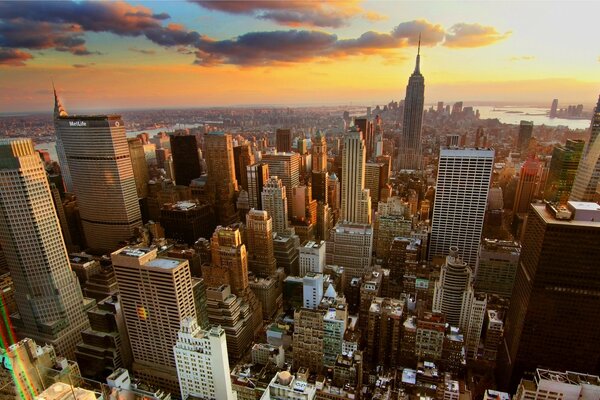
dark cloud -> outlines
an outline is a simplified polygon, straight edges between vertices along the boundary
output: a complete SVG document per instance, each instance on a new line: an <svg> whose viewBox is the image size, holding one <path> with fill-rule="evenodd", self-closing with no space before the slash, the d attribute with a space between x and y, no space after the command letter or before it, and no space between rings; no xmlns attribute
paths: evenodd
<svg viewBox="0 0 600 400"><path fill-rule="evenodd" d="M147 55L152 55L156 54L156 51L152 50L145 49L141 49L134 47L129 47L128 50L134 52Z"/></svg>
<svg viewBox="0 0 600 400"><path fill-rule="evenodd" d="M444 45L448 47L454 47L469 48L486 46L507 38L512 32L499 33L494 27L481 25L477 23L472 24L462 23L458 23L449 28L448 32L446 35Z"/></svg>
<svg viewBox="0 0 600 400"><path fill-rule="evenodd" d="M81 28L75 25L69 25L45 22L39 22L18 18L11 20L7 20L0 22L0 46L12 48L42 49L53 48L59 51L67 51L75 54L82 55L88 51L85 47L84 33Z"/></svg>
<svg viewBox="0 0 600 400"><path fill-rule="evenodd" d="M440 43L444 40L445 32L444 28L438 24L433 24L425 20L414 20L401 23L393 29L391 34L396 38L406 40L410 45L417 46L420 34L421 40L421 44L427 46L434 46Z"/></svg>
<svg viewBox="0 0 600 400"><path fill-rule="evenodd" d="M372 21L381 19L385 17L373 12L366 11L359 5L360 1L351 0L332 2L292 0L282 1L256 1L248 0L232 1L190 0L206 9L241 15L249 15L254 17L273 21L281 25L296 27L303 26L337 28L348 24L350 19L359 16Z"/></svg>
<svg viewBox="0 0 600 400"><path fill-rule="evenodd" d="M30 54L25 52L17 49L0 48L0 65L17 66L25 66L26 61L34 57Z"/></svg>

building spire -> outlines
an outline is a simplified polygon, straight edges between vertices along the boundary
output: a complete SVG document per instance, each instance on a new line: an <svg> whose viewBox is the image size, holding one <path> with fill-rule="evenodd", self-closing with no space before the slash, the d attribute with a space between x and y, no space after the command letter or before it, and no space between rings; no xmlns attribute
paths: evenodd
<svg viewBox="0 0 600 400"><path fill-rule="evenodd" d="M414 74L420 74L420 48L421 38L421 34L419 34L418 45L418 52L416 58L416 64L414 72Z"/></svg>
<svg viewBox="0 0 600 400"><path fill-rule="evenodd" d="M56 119L59 117L63 117L68 116L68 114L61 103L58 97L55 86L53 81L52 79L52 83L54 98L54 118Z"/></svg>

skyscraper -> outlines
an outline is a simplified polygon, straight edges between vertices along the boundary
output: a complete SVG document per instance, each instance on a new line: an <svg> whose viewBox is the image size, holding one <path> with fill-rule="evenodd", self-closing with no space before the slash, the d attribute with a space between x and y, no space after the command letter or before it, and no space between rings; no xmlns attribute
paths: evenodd
<svg viewBox="0 0 600 400"><path fill-rule="evenodd" d="M327 143L325 137L319 129L316 134L312 140L312 146L311 150L312 154L312 172L322 172L327 171Z"/></svg>
<svg viewBox="0 0 600 400"><path fill-rule="evenodd" d="M276 129L276 148L278 152L291 152L292 146L293 137L290 129Z"/></svg>
<svg viewBox="0 0 600 400"><path fill-rule="evenodd" d="M504 386L513 390L525 372L532 372L540 365L556 371L568 370L597 374L600 370L600 318L600 298L598 291L600 284L600 268L597 268L600 255L600 206L594 203L569 202L565 211L549 205L532 204L528 215L520 261L508 313L506 318L504 344L500 346L498 370L499 375L504 375Z"/></svg>
<svg viewBox="0 0 600 400"><path fill-rule="evenodd" d="M28 337L40 343L51 343L59 354L74 360L76 344L81 340L81 331L90 327L84 311L83 297L75 274L71 271L68 254L62 237L45 170L39 157L29 139L0 140L0 244L14 282L14 299L19 313L10 316L20 338Z"/></svg>
<svg viewBox="0 0 600 400"><path fill-rule="evenodd" d="M225 331L219 326L214 326L207 330L202 329L194 318L188 317L182 321L176 344L174 350L178 376L181 392L181 399L186 400L191 397L198 398L232 400L236 398L233 393L227 351Z"/></svg>
<svg viewBox="0 0 600 400"><path fill-rule="evenodd" d="M128 141L129 150L138 196L139 200L148 197L148 189L149 173L142 142L137 138L130 138Z"/></svg>
<svg viewBox="0 0 600 400"><path fill-rule="evenodd" d="M558 104L558 99L553 99L549 115L550 118L554 118L557 116Z"/></svg>
<svg viewBox="0 0 600 400"><path fill-rule="evenodd" d="M170 145L175 173L175 181L177 185L189 186L192 180L201 176L201 171L200 160L196 136L187 134L184 132L175 133L170 135Z"/></svg>
<svg viewBox="0 0 600 400"><path fill-rule="evenodd" d="M285 189L288 201L288 214L292 214L292 206L291 201L292 197L292 191L294 187L299 186L300 182L300 172L301 158L298 153L286 153L276 152L278 153L264 154L261 161L269 165L269 176L277 176L282 182L285 187Z"/></svg>
<svg viewBox="0 0 600 400"><path fill-rule="evenodd" d="M180 390L176 372L176 365L173 347L176 343L182 320L188 317L196 318L192 280L188 260L158 257L156 248L126 247L110 254L120 290L122 305L133 354L133 371L136 377L171 393L177 394Z"/></svg>
<svg viewBox="0 0 600 400"><path fill-rule="evenodd" d="M206 157L208 176L207 188L211 201L214 205L218 216L218 220L221 225L227 226L235 222L238 217L234 202L235 194L238 189L238 183L235 176L235 168L233 148L233 143L231 135L223 132L212 132L205 135Z"/></svg>
<svg viewBox="0 0 600 400"><path fill-rule="evenodd" d="M586 145L582 158L579 165L571 193L570 200L579 201L594 201L596 197L596 192L600 179L600 95L594 112L591 123L589 140Z"/></svg>
<svg viewBox="0 0 600 400"><path fill-rule="evenodd" d="M575 140L567 139L565 146L555 146L553 150L548 173L544 190L544 199L553 202L564 204L568 201L582 155L585 144L583 140Z"/></svg>
<svg viewBox="0 0 600 400"><path fill-rule="evenodd" d="M240 189L248 190L248 184L247 167L255 163L255 159L251 144L247 142L242 144L238 146L233 147L234 156L235 176L238 183Z"/></svg>
<svg viewBox="0 0 600 400"><path fill-rule="evenodd" d="M84 233L88 246L101 249L113 250L123 241L130 239L134 234L136 228L141 226L142 222L135 179L123 121L120 115L78 115L70 116L61 108L60 112L55 114L56 135L67 164L73 191L76 195Z"/></svg>
<svg viewBox="0 0 600 400"><path fill-rule="evenodd" d="M285 188L282 184L282 181L276 176L271 176L264 185L261 196L262 198L262 209L268 212L273 221L273 231L280 235L285 234L288 230L288 202Z"/></svg>
<svg viewBox="0 0 600 400"><path fill-rule="evenodd" d="M267 211L251 209L246 216L246 234L248 246L248 259L249 269L258 276L267 277L274 273L277 267L274 255L273 240L273 229L272 218Z"/></svg>
<svg viewBox="0 0 600 400"><path fill-rule="evenodd" d="M262 193L263 187L269 178L269 169L268 164L260 162L248 166L246 167L248 189L249 207L256 209L262 209Z"/></svg>
<svg viewBox="0 0 600 400"><path fill-rule="evenodd" d="M366 151L365 142L360 131L355 130L350 132L345 136L343 153L342 154L342 181L341 220L351 223L366 224L371 224L371 198L369 190L365 188Z"/></svg>
<svg viewBox="0 0 600 400"><path fill-rule="evenodd" d="M472 266L476 265L477 256L482 230L494 160L494 150L486 149L441 149L439 161L437 183L433 210L432 229L429 247L429 258L430 262L435 257L445 257L449 248L456 245L461 249L463 261Z"/></svg>
<svg viewBox="0 0 600 400"><path fill-rule="evenodd" d="M525 213L528 211L529 205L537 195L539 188L542 172L542 164L539 160L530 159L524 162L520 170L519 182L518 182L513 209L513 213L517 214L521 213Z"/></svg>
<svg viewBox="0 0 600 400"><path fill-rule="evenodd" d="M362 134L366 149L366 159L369 160L372 156L375 141L374 134L374 126L373 122L366 118L355 118L354 122L355 126L359 129Z"/></svg>
<svg viewBox="0 0 600 400"><path fill-rule="evenodd" d="M410 78L406 90L406 95L404 103L404 113L402 137L400 138L400 142L398 158L398 169L404 169L419 170L421 167L421 132L423 115L424 99L424 78L420 71L420 37L419 40L419 48L417 56L415 69Z"/></svg>
<svg viewBox="0 0 600 400"><path fill-rule="evenodd" d="M530 140L532 136L533 128L533 121L528 121L522 120L520 122L518 136L517 146L517 150L521 155L521 159L525 159L528 155L527 152Z"/></svg>

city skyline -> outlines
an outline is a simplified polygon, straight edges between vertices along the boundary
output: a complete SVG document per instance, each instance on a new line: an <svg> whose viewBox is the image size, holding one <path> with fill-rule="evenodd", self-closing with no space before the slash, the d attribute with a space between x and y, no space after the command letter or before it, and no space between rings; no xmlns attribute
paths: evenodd
<svg viewBox="0 0 600 400"><path fill-rule="evenodd" d="M590 103L600 82L596 72L600 59L586 47L586 26L591 26L600 6L592 2L580 2L565 11L560 2L524 2L517 11L508 3L470 2L467 7L458 2L407 2L355 1L327 3L310 9L307 2L199 2L153 2L127 3L53 2L30 4L3 2L0 6L2 25L0 32L1 106L4 112L45 111L50 79L54 79L61 94L72 103L87 109L163 108L271 104L294 105L346 103L360 90L361 95L355 102L384 102L401 97L413 64L419 32L423 38L423 72L427 77L426 105L437 100L520 102L545 104L558 97L562 103ZM567 23L569 14L577 23ZM212 96L198 96L209 91Z"/></svg>

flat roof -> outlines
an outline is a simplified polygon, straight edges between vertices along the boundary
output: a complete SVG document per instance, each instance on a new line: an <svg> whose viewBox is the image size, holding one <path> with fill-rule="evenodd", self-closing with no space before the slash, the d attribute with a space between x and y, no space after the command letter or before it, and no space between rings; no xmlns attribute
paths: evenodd
<svg viewBox="0 0 600 400"><path fill-rule="evenodd" d="M178 267L183 261L183 260L171 258L157 258L155 259L150 261L145 264L145 266L154 267L158 267L164 269L173 269Z"/></svg>
<svg viewBox="0 0 600 400"><path fill-rule="evenodd" d="M546 204L540 204L532 203L531 206L536 213L541 217L546 224L550 224L568 226L575 226L600 228L600 221L585 221L573 219L571 220L560 220L555 218L546 208Z"/></svg>

